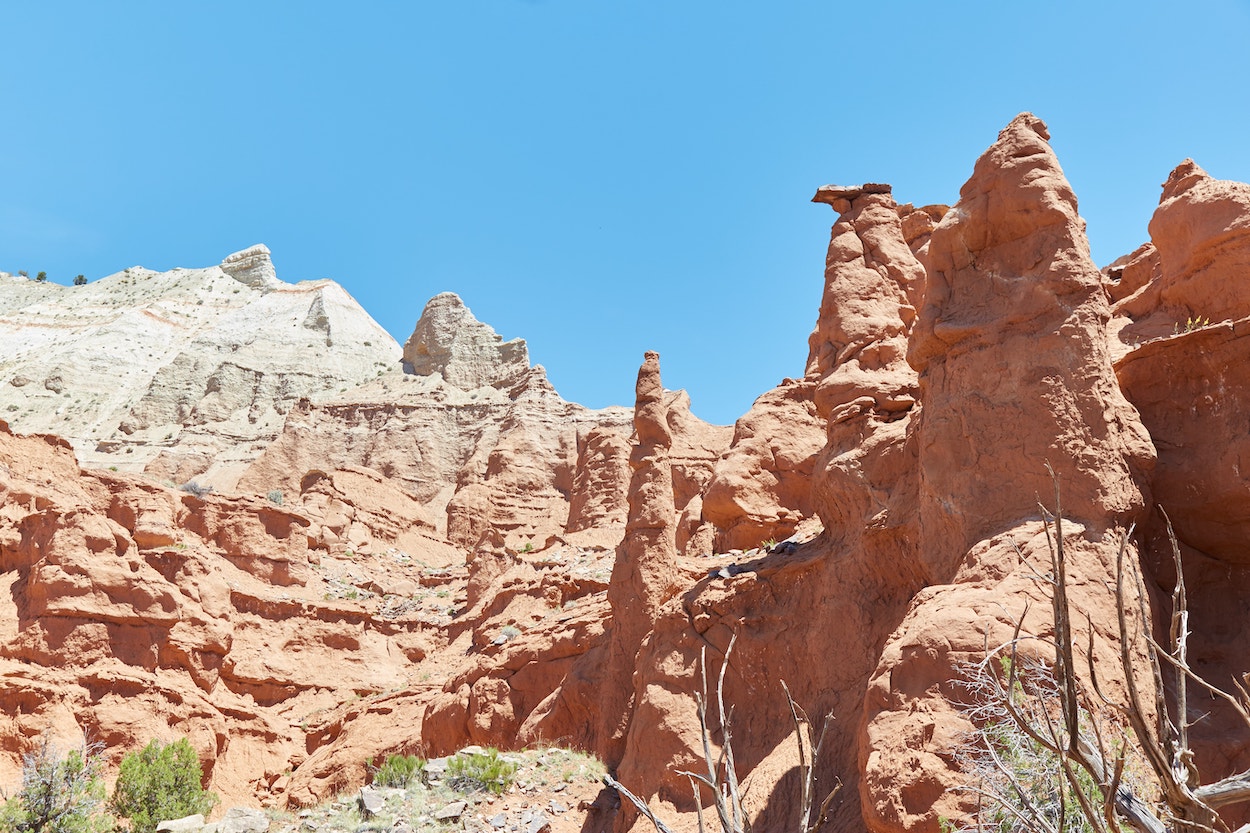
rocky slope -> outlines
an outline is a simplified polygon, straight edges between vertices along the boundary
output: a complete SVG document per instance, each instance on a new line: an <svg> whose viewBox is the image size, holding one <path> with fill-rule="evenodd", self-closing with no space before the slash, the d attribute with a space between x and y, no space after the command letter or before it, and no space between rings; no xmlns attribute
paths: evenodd
<svg viewBox="0 0 1250 833"><path fill-rule="evenodd" d="M1120 542L1146 588L1147 627L1161 627L1174 579L1155 503L1165 506L1180 536L1193 614L1190 663L1215 681L1245 673L1250 495L1243 469L1250 311L1235 284L1250 259L1250 186L1216 180L1187 160L1168 177L1146 244L1102 271L1092 263L1076 201L1040 119L1022 113L988 147L952 207L898 205L888 185L823 186L814 199L836 211L805 373L762 395L732 430L696 421L684 394L663 389L658 355L644 356L632 410L591 411L560 399L519 340L504 342L450 293L432 298L402 352L402 367L330 395L296 397L277 436L238 480L240 496L194 496L124 472L82 471L62 440L0 434L0 781L14 777L18 755L46 725L67 736L88 728L118 751L179 732L192 736L217 788L234 798L303 807L361 785L367 759L394 751L446 754L470 742L514 747L556 740L591 752L680 829L695 829L695 803L684 775L703 755L693 698L704 657L715 673L732 637L737 640L725 679L738 766L753 782L747 801L759 831L793 829L798 792L795 734L779 681L810 714L835 718L816 770L819 785L844 784L824 829L932 833L972 812L958 753L972 724L957 705L960 679L1020 622L1029 653L1045 659L1054 630L1040 576L1050 568L1043 509L1061 486L1077 640L1108 698L1123 697L1112 586ZM1228 705L1211 700L1193 734L1202 771L1223 775L1250 765L1248 733ZM259 253L206 272L259 293L271 277ZM584 830L632 827L638 816L605 797L583 810Z"/></svg>
<svg viewBox="0 0 1250 833"><path fill-rule="evenodd" d="M542 367L530 365L524 340L503 341L489 326L476 320L457 296L446 292L429 301L403 351L404 373L385 375L318 403L302 402L290 414L281 433L239 481L239 488L263 494L272 489L298 495L309 470L367 467L411 495L450 543L471 551L488 532L498 533L513 549L542 546L552 535L611 548L625 531L626 461L629 455L630 413L618 407L596 411L563 400L550 384ZM728 440L728 430L706 424L692 415L683 393L668 393L686 404L673 413L682 463L677 512L697 497Z"/></svg>
<svg viewBox="0 0 1250 833"><path fill-rule="evenodd" d="M141 471L178 483L191 480L230 489L240 473L278 433L289 410L302 399L321 397L399 368L399 345L335 282L322 280L288 284L277 280L267 247L256 246L231 255L216 267L155 272L137 266L82 286L68 287L11 276L0 280L0 413L19 431L54 433L70 440L83 465Z"/></svg>

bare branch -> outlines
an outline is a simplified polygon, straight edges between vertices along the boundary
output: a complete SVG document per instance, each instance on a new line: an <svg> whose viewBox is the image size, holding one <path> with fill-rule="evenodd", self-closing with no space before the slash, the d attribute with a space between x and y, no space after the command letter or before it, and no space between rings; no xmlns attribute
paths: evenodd
<svg viewBox="0 0 1250 833"><path fill-rule="evenodd" d="M605 784L615 790L629 800L653 825L659 833L674 833L674 831L670 828L655 815L648 805L609 774L605 774L602 779ZM700 829L702 832L702 824L700 819Z"/></svg>

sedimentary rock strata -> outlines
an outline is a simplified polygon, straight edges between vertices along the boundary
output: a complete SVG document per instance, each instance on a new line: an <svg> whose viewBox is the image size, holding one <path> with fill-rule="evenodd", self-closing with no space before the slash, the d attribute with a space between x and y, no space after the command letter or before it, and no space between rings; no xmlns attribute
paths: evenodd
<svg viewBox="0 0 1250 833"><path fill-rule="evenodd" d="M681 770L699 767L703 749L693 698L704 662L715 678L734 639L725 679L738 769L754 783L746 802L760 832L795 827L797 740L780 680L810 715L834 718L816 769L818 788L844 784L824 829L940 833L941 819L970 817L958 752L973 724L958 706L961 678L1020 627L1023 654L1046 661L1053 636L1048 587L1053 512L1062 509L1076 640L1109 699L1124 696L1112 580L1121 546L1153 619L1163 621L1174 576L1158 503L1175 523L1194 612L1191 663L1218 681L1245 672L1250 502L1243 469L1250 311L1235 283L1250 265L1250 186L1216 180L1187 160L1168 177L1145 244L1101 271L1093 264L1076 200L1039 118L1020 114L979 159L953 207L897 205L890 185L822 186L814 199L834 209L820 304L803 375L763 394L731 430L698 421L684 392L664 390L655 353L644 356L632 409L589 410L560 399L519 338L506 342L449 293L432 298L391 369L343 364L341 390L297 387L264 337L223 349L197 329L163 366L123 372L117 403L84 381L79 366L33 361L63 349L55 305L28 281L0 280L33 347L11 353L4 388L36 427L68 426L85 407L107 414L65 440L0 435L0 782L43 726L66 735L88 727L120 751L173 728L191 736L220 792L276 803L308 804L361 784L367 759L394 751L444 753L470 742L508 746L556 739L600 754L617 777L678 825L693 829L695 801ZM158 288L142 313L171 345L189 331L179 312L192 286L236 332L258 332L257 314L291 325L290 344L339 349L349 306L330 284L280 285L265 251L252 248L209 270L138 275ZM1224 773L1247 766L1246 733L1232 709L1215 702L1193 731L1201 769ZM130 454L155 477L80 469L72 453L105 428L126 438L96 454ZM180 492L156 482L202 471L222 481L274 434L229 495ZM104 280L87 320L117 314L126 275ZM244 422L253 426L239 447L211 443ZM33 407L79 396L79 413ZM625 830L638 820L627 806L614 823ZM130 355L100 334L102 354Z"/></svg>
<svg viewBox="0 0 1250 833"><path fill-rule="evenodd" d="M230 489L241 471L277 435L289 410L303 398L316 398L399 368L400 347L341 287L329 280L285 284L276 278L267 247L256 246L227 257L220 266L155 272L137 266L81 286L66 286L11 277L0 281L0 414L19 431L54 433L70 440L83 465L143 471L179 484L190 480Z"/></svg>

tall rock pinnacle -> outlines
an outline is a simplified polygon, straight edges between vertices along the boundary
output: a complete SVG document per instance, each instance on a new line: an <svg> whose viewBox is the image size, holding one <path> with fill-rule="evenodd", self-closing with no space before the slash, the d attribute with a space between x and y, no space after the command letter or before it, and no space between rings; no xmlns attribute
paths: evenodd
<svg viewBox="0 0 1250 833"><path fill-rule="evenodd" d="M1136 514L1143 506L1138 474L1153 463L1154 450L1133 408L1123 397L1112 370L1104 331L1110 314L1099 271L1092 261L1074 193L1048 143L1049 134L1042 120L1026 112L1013 119L978 161L957 202L933 232L927 256L928 280L908 359L919 372L924 410L920 421L921 523L931 580L942 581L972 544L1036 514L1037 497L1054 491L1044 465L1048 462L1062 475L1065 510L1073 517L1102 524Z"/></svg>
<svg viewBox="0 0 1250 833"><path fill-rule="evenodd" d="M628 495L629 512L624 539L618 548L607 596L613 614L603 695L605 724L604 737L610 760L619 760L633 706L632 680L638 651L646 634L653 628L661 606L677 591L675 505L671 459L672 433L668 423L668 408L661 380L658 352L648 351L638 373L634 423L637 442L629 458L632 472Z"/></svg>

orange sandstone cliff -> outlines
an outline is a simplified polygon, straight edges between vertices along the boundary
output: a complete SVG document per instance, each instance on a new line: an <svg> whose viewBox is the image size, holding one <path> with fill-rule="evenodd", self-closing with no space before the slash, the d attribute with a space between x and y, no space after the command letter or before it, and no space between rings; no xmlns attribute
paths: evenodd
<svg viewBox="0 0 1250 833"><path fill-rule="evenodd" d="M724 692L734 707L734 748L758 831L794 826L798 760L781 680L810 714L835 718L816 770L818 785L843 784L825 829L931 833L973 811L956 758L971 723L955 705L968 666L1020 628L1043 659L1054 627L1038 576L1050 569L1043 514L1061 488L1078 643L1111 699L1123 692L1112 585L1119 541L1136 524L1125 550L1160 622L1174 578L1155 505L1165 506L1181 539L1193 608L1192 663L1215 681L1245 673L1250 495L1241 462L1250 402L1250 308L1236 282L1250 263L1250 186L1213 179L1189 160L1170 174L1144 246L1100 271L1092 261L1077 203L1039 118L1022 113L988 147L951 207L898 205L890 185L822 186L813 199L834 209L820 301L804 373L763 394L732 429L697 421L685 394L664 389L656 353L643 357L633 407L591 411L559 398L520 340L505 342L450 293L431 299L403 351L403 366L338 393L300 400L230 495L184 493L135 474L83 470L63 440L0 431L0 783L14 781L20 755L46 727L66 738L85 730L108 743L113 758L155 736L190 735L215 787L232 801L302 805L362 784L366 759L396 751L444 754L467 744L569 743L600 755L618 778L681 827L693 828L695 804L682 769L696 769L703 750L693 700L702 655L715 670L735 636ZM1201 769L1225 773L1248 765L1246 732L1228 707L1216 702L1194 731ZM625 830L638 821L627 805L610 822Z"/></svg>

